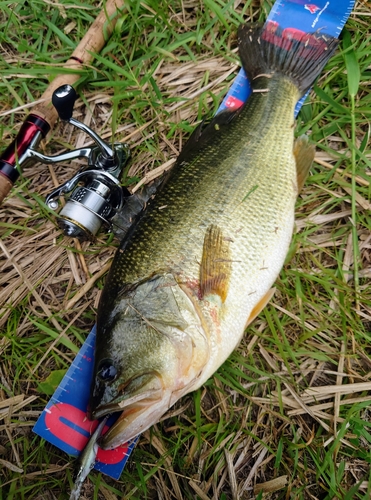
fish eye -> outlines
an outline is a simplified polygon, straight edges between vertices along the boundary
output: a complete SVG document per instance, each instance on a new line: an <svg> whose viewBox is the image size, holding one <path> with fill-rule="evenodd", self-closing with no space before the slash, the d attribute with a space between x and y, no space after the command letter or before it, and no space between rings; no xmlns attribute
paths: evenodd
<svg viewBox="0 0 371 500"><path fill-rule="evenodd" d="M117 370L113 363L113 361L108 359L105 359L100 362L98 369L97 376L101 381L106 382L111 382L116 378L117 374Z"/></svg>

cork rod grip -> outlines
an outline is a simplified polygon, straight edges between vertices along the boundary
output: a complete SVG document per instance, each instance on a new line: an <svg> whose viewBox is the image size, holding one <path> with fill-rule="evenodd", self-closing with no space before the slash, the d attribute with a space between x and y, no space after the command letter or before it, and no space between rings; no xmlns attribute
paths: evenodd
<svg viewBox="0 0 371 500"><path fill-rule="evenodd" d="M83 68L83 66L90 63L94 57L94 53L99 53L102 49L107 41L106 37L109 37L113 31L119 16L123 9L124 5L124 0L108 0L104 8L100 13L82 39L64 66L65 69L78 70ZM51 98L54 91L62 85L67 84L73 85L81 76L77 73L66 73L57 76L46 89L41 98L44 101L33 108L32 114L36 114L47 121L52 128L58 116L56 110L51 104Z"/></svg>
<svg viewBox="0 0 371 500"><path fill-rule="evenodd" d="M13 183L6 177L0 174L0 206L2 202L9 193L13 185Z"/></svg>

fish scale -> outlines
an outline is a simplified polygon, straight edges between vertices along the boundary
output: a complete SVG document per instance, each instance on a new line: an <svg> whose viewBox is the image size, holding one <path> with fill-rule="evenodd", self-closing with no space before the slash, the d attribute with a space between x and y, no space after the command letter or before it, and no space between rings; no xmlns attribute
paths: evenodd
<svg viewBox="0 0 371 500"><path fill-rule="evenodd" d="M292 180L295 174L292 127L293 105L297 92L289 81L278 90L275 81L270 82L265 79L261 82L273 89L269 96L265 94L254 94L246 107L237 119L215 131L218 136L218 147L213 143L208 146L195 159L191 158L185 162L180 161L166 187L148 207L142 219L135 228L129 241L125 243L123 252L117 253L108 282L109 284L104 293L108 301L114 300L117 288L121 288L123 283L134 283L162 268L175 265L184 274L185 266L190 274L187 279L198 278L200 256L206 227L213 223L228 227L235 224L239 230L240 214L246 213L246 219L240 222L250 229L252 224L260 215L245 208L257 197L264 196L274 201L272 208L275 213L282 203L287 204L287 196L292 190ZM272 174L281 182L287 182L287 193L278 193L271 182ZM255 185L261 186L244 203L243 199ZM255 165L256 152L266 144L257 161L268 168ZM282 103L284 95L286 101L282 110L276 111L278 102ZM189 253L189 238L192 239L193 253ZM264 122L251 117L263 114ZM231 141L235 144L232 151L227 147ZM290 165L286 165L286 158L291 158ZM273 120L275 127L266 126ZM280 147L281 143L285 145L285 152ZM281 135L277 141L277 128ZM272 144L269 149L266 145L267 141ZM250 157L249 163L242 157ZM291 194L290 208L293 203Z"/></svg>
<svg viewBox="0 0 371 500"><path fill-rule="evenodd" d="M207 379L234 348L235 344L231 339L242 335L246 321L254 305L267 293L282 265L290 242L294 219L293 210L297 194L296 179L296 168L292 151L293 139L291 126L294 98L285 113L280 112L280 122L274 127L265 127L263 135L262 126L252 120L250 126L254 131L254 137L261 138L253 144L238 150L234 149L235 156L251 155L247 176L243 167L237 176L233 176L234 182L227 194L228 202L228 215L216 221L233 240L231 244L233 265L228 294L224 306L225 312L222 316L222 330L226 332L217 356L210 361L203 378ZM270 110L277 108L277 102L282 102L281 91L271 93L273 99L269 99L264 95L253 95L241 118L241 129L249 120L249 116L254 116L256 107L260 108L262 103ZM293 93L292 84L288 82L281 90L286 94ZM262 149L262 143L271 145L263 149L264 154L255 155L257 151ZM277 136L277 128L279 128L281 136L279 141L275 140ZM244 197L256 186L258 187L243 201ZM267 82L270 86L275 87L274 82ZM275 119L268 115L266 120ZM285 138L285 128L289 137ZM238 332L232 336L231 331ZM284 148L276 147L285 144ZM267 207L263 212L262 206Z"/></svg>

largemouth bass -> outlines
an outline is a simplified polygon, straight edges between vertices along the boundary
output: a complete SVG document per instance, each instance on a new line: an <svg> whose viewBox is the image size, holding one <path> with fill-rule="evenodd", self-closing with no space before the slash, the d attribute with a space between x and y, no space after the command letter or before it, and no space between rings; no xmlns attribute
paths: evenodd
<svg viewBox="0 0 371 500"><path fill-rule="evenodd" d="M198 388L217 370L239 343L247 326L263 308L271 296L271 288L282 267L293 233L295 201L314 158L314 149L304 137L294 140L294 109L297 101L313 83L337 46L336 39L318 34L306 35L297 40L285 38L284 34L254 25L242 25L239 30L239 47L242 64L253 86L253 94L241 110L219 114L206 126L196 130L180 155L167 182L130 230L117 252L103 291L98 311L95 365L90 402L91 418L100 418L108 413L123 412L118 421L105 435L100 446L111 449L134 437L155 423L182 396Z"/></svg>

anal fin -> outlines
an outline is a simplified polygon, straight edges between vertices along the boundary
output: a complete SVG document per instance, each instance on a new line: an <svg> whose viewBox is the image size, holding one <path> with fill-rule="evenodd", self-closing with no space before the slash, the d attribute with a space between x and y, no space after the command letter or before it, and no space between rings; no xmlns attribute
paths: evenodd
<svg viewBox="0 0 371 500"><path fill-rule="evenodd" d="M297 176L298 192L300 192L304 184L305 180L312 165L314 158L315 153L315 149L314 145L310 144L306 135L302 135L295 140L293 152L296 162Z"/></svg>
<svg viewBox="0 0 371 500"><path fill-rule="evenodd" d="M224 237L221 229L217 225L212 225L207 228L204 240L203 250L200 273L200 285L201 297L214 293L220 296L223 303L227 296L230 276L232 268L232 264L230 252L230 240Z"/></svg>

